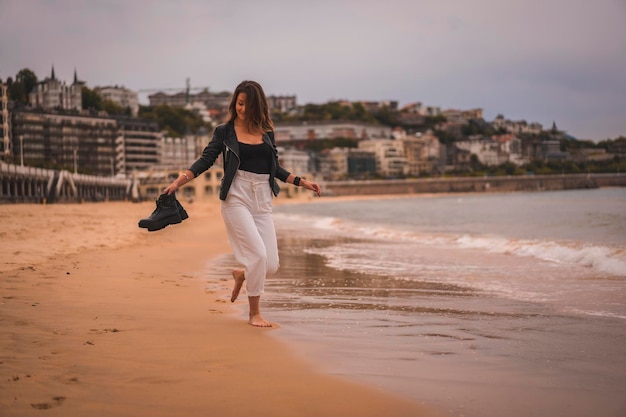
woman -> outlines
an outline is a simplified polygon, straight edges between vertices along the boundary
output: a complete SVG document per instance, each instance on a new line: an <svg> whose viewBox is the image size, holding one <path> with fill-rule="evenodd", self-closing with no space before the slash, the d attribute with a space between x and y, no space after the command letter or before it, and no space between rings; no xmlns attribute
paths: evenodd
<svg viewBox="0 0 626 417"><path fill-rule="evenodd" d="M278 195L279 189L275 179L303 187L321 196L321 188L317 183L308 181L292 174L279 165L273 132L274 128L266 98L261 86L255 81L243 81L236 88L229 106L229 117L228 122L217 127L211 140L204 150L201 157L187 170L182 172L177 179L163 191L170 194L211 167L219 155L223 155L224 175L220 192L221 210L229 238L236 260L244 269L233 269L234 286L231 297L231 303L236 300L245 280L249 301L249 324L258 327L271 327L271 323L265 320L260 313L260 297L264 290L265 277L278 271L279 263L276 237L272 214L272 197Z"/></svg>

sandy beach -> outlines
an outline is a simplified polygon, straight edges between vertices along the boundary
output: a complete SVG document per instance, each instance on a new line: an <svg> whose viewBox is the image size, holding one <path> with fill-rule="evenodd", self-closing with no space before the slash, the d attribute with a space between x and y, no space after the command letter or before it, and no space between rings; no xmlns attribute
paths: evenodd
<svg viewBox="0 0 626 417"><path fill-rule="evenodd" d="M231 281L227 275L216 292L205 290L204 274L211 258L230 252L217 202L186 205L190 218L181 224L151 233L137 227L137 220L150 214L155 203L112 203L61 205L1 205L0 320L0 413L3 417L41 415L44 409L47 416L243 416L433 416L433 409L370 387L320 372L271 335L272 329L255 329L242 320L239 308L245 308L245 298L234 307L228 300Z"/></svg>

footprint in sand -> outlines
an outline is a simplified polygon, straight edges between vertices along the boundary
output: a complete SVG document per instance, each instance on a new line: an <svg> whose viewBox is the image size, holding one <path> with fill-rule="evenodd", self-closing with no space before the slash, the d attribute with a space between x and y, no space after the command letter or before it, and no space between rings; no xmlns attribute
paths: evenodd
<svg viewBox="0 0 626 417"><path fill-rule="evenodd" d="M53 402L35 403L30 403L33 408L42 410L51 408L62 405L66 398L66 397L61 396L57 396L52 398Z"/></svg>

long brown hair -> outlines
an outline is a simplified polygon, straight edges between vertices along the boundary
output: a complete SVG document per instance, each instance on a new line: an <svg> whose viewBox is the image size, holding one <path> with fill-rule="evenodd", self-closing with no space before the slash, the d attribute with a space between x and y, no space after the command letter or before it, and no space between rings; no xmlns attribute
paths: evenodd
<svg viewBox="0 0 626 417"><path fill-rule="evenodd" d="M253 132L265 133L274 130L274 126L270 117L269 108L265 94L260 84L254 81L245 80L241 82L236 88L233 94L229 107L229 115L228 122L233 122L237 118L236 107L237 96L241 93L246 93L245 114L245 123L248 131Z"/></svg>

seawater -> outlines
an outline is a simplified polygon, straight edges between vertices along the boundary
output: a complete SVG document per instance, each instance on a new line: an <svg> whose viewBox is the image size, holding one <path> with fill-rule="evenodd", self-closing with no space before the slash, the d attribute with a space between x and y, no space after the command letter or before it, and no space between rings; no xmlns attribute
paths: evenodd
<svg viewBox="0 0 626 417"><path fill-rule="evenodd" d="M626 408L622 393L626 391L626 189L606 189L530 193L415 196L344 201L320 199L313 203L276 205L274 209L281 259L280 273L268 280L263 304L266 317L281 324L275 335L297 345L299 352L331 373L373 384L391 392L439 406L452 416L515 415L620 415ZM215 276L224 276L233 265L231 256L216 260Z"/></svg>
<svg viewBox="0 0 626 417"><path fill-rule="evenodd" d="M602 189L580 191L508 194L468 194L460 196L392 198L375 200L279 206L275 210L279 233L285 237L294 235L333 239L350 238L360 240L346 241L323 247L306 247L305 252L322 256L327 266L335 269L386 276L391 280L417 280L421 282L448 283L526 301L552 302L556 307L585 314L615 316L626 319L626 303L620 302L626 291L626 189ZM616 292L617 301L606 295Z"/></svg>

